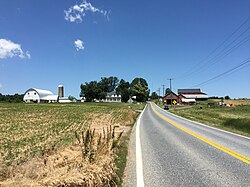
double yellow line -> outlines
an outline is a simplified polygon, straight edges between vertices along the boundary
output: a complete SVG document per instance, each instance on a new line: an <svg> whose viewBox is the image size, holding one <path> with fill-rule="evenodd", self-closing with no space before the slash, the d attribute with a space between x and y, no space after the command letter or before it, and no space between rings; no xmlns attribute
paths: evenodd
<svg viewBox="0 0 250 187"><path fill-rule="evenodd" d="M248 164L250 164L250 158L234 151L230 149L212 141L197 134L181 126L167 118L161 114L157 111L156 110L152 105L152 103L150 103L151 107L154 112L155 113L161 118L172 125L181 130L185 132L202 141L224 152L244 162Z"/></svg>

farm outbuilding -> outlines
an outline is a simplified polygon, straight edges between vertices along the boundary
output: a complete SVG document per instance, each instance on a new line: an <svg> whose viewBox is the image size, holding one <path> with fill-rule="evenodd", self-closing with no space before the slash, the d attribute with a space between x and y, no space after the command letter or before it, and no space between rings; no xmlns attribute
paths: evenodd
<svg viewBox="0 0 250 187"><path fill-rule="evenodd" d="M38 103L42 102L49 103L54 102L58 102L58 95L54 95L51 91L39 89L33 88L31 88L27 90L24 95L23 101L27 103L30 102Z"/></svg>
<svg viewBox="0 0 250 187"><path fill-rule="evenodd" d="M177 96L174 92L170 92L172 93L169 93L163 97L163 101L164 103L170 105L175 103L172 102L176 101L174 102L179 103L179 99L178 94Z"/></svg>

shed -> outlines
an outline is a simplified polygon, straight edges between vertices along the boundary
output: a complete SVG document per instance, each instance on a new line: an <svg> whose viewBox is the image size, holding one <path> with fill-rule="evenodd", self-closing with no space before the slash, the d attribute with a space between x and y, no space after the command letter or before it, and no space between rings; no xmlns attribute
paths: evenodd
<svg viewBox="0 0 250 187"><path fill-rule="evenodd" d="M132 98L130 98L127 102L127 103L132 104L134 102Z"/></svg>

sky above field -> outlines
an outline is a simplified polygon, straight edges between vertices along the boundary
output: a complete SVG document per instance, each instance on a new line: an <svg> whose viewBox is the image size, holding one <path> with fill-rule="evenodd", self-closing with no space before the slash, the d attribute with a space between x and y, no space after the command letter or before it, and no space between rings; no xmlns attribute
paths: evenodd
<svg viewBox="0 0 250 187"><path fill-rule="evenodd" d="M146 79L152 92L161 89L162 96L162 85L169 87L169 78L173 78L172 85L174 91L185 88L200 88L210 96L224 96L228 95L233 98L246 97L250 98L250 41L250 0L180 0L176 1L162 0L158 1L140 0L135 1L129 0L84 0L80 1L70 0L0 0L0 93L6 94L23 93L30 88L48 89L56 94L58 84L64 85L65 95L72 95L79 98L80 84L94 80L98 80L102 77L115 76L131 81L136 77L142 77Z"/></svg>

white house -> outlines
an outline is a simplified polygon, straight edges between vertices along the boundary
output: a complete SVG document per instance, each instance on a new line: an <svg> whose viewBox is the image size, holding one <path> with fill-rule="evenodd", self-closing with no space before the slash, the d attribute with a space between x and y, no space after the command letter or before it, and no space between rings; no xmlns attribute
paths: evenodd
<svg viewBox="0 0 250 187"><path fill-rule="evenodd" d="M23 101L27 103L30 102L38 103L42 102L46 102L50 103L53 102L57 102L58 100L58 95L54 95L51 91L39 89L33 88L31 88L27 90L24 95Z"/></svg>
<svg viewBox="0 0 250 187"><path fill-rule="evenodd" d="M105 99L103 99L103 102L121 102L121 95L118 94L114 91L107 93L107 95Z"/></svg>

